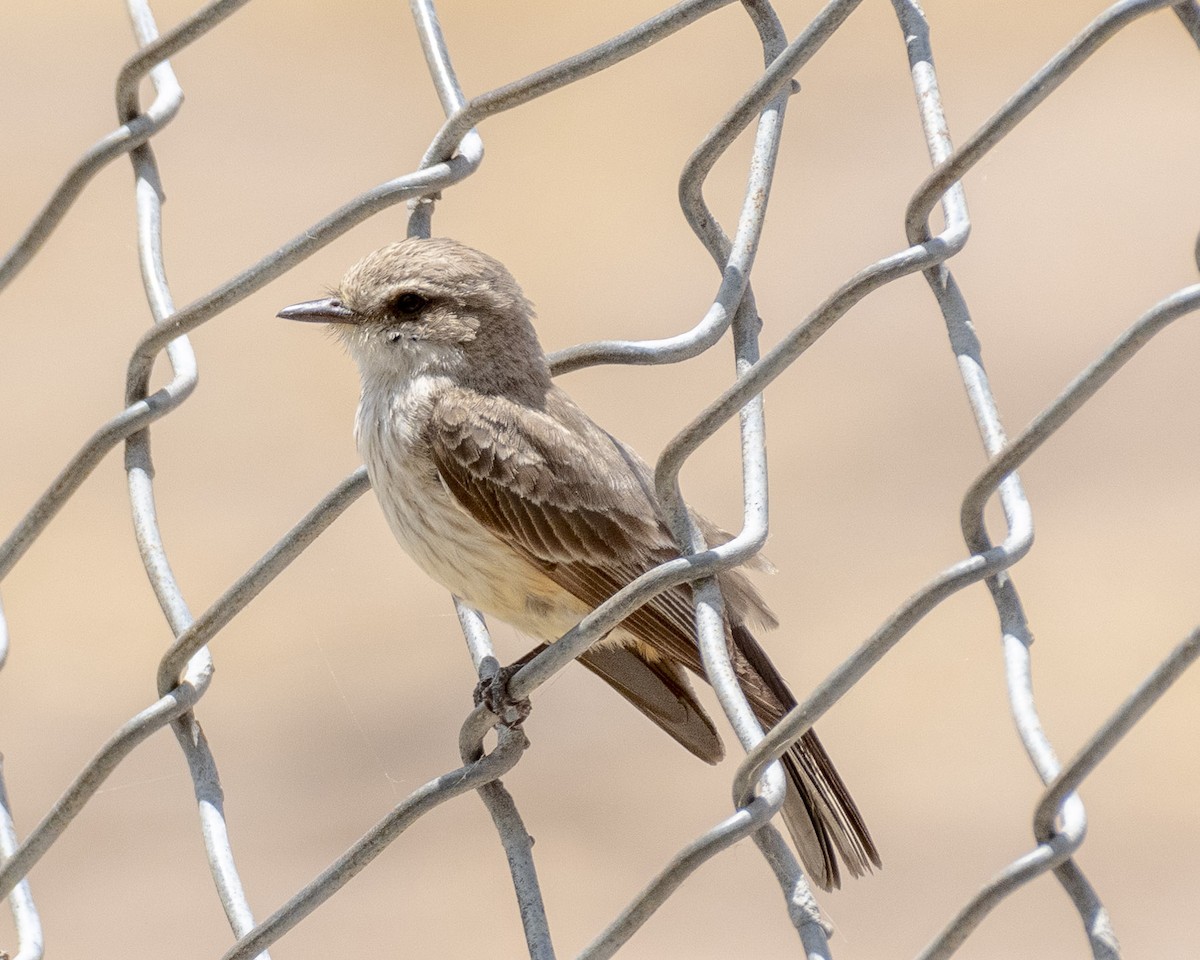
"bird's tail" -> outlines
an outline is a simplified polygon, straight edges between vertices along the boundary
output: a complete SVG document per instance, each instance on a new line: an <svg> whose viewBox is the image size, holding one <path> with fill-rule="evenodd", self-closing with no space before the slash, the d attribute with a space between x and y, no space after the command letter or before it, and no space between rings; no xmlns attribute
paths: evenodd
<svg viewBox="0 0 1200 960"><path fill-rule="evenodd" d="M808 730L781 758L789 783L782 814L807 873L820 888L829 890L840 886L839 856L851 876L860 876L881 865L879 854L856 804L813 730ZM750 703L764 728L772 728L797 701L757 641L744 625L732 627L736 669Z"/></svg>

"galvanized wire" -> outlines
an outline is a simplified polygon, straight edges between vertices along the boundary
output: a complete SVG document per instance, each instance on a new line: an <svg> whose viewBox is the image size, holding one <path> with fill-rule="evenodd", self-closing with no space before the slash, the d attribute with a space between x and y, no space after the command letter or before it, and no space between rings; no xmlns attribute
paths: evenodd
<svg viewBox="0 0 1200 960"><path fill-rule="evenodd" d="M513 675L508 690L515 699L531 699L545 682L644 602L673 585L692 583L701 656L720 703L747 754L732 783L735 811L680 851L579 955L593 960L613 956L700 865L746 837L753 837L777 879L807 958L831 956L819 907L788 847L770 824L785 792L777 760L928 613L961 589L984 580L998 611L1010 701L1019 736L1046 789L1033 816L1034 849L1003 869L953 918L920 956L938 959L952 955L998 902L1039 875L1052 870L1077 907L1093 957L1118 958L1119 947L1101 899L1072 858L1085 838L1086 818L1077 788L1200 653L1200 629L1175 648L1067 765L1061 765L1037 714L1026 618L1010 570L1033 545L1032 510L1015 472L1150 340L1175 320L1200 309L1200 283L1170 294L1149 310L1013 440L1006 437L962 291L947 264L964 247L971 227L961 178L1113 36L1142 16L1170 5L1192 40L1200 46L1200 5L1159 0L1122 0L1093 21L956 150L941 102L926 19L916 0L893 0L933 170L912 196L905 218L907 247L869 265L847 280L763 356L750 278L766 215L785 111L796 77L862 1L831 0L791 41L768 0L742 0L762 47L764 70L691 155L680 176L679 198L684 216L717 265L719 281L710 306L692 327L666 339L578 344L550 358L555 374L603 363L658 364L680 362L715 347L732 328L733 382L665 447L656 464L656 489L682 555L637 578ZM234 939L225 959L256 957L330 898L420 816L455 797L476 791L489 810L508 862L531 958L547 960L555 955L529 839L514 799L498 779L521 759L526 743L515 719L475 708L459 731L462 765L415 790L315 879L260 923L251 915L228 837L216 761L193 711L213 680L208 643L369 486L361 468L335 488L209 608L193 618L175 580L158 525L149 442L150 425L177 409L195 390L198 369L186 335L387 206L410 201L409 234L428 236L437 197L476 171L483 157L479 124L638 54L732 0L687 0L602 44L494 90L469 98L460 87L432 0L410 0L414 23L445 118L417 168L365 192L184 308L176 310L163 264L162 193L151 141L178 113L183 95L167 58L201 39L247 0L215 0L160 38L146 0L127 0L139 50L117 74L117 129L84 153L0 264L0 290L33 258L99 169L127 153L134 167L139 259L152 323L128 362L125 409L98 427L0 546L0 581L118 442L124 440L129 496L141 561L175 640L158 664L158 699L118 729L19 844L0 773L0 890L11 902L22 960L42 956L41 927L26 877L121 762L150 735L170 723L188 761L209 868ZM768 536L767 469L762 391L868 294L922 271L936 299L989 462L962 499L961 523L968 554L919 589L772 730L762 731L736 681L725 645L721 594L714 574L753 557ZM743 529L724 545L707 545L691 520L677 478L688 458L736 414L740 420L744 502ZM750 124L756 124L742 210L728 232L703 201L703 186L715 163ZM482 616L455 600L468 651L481 681L493 679L499 666ZM998 544L987 530L983 508L998 495L1007 530ZM168 385L149 393L150 373L161 352L172 368ZM142 111L137 87L149 76L155 101ZM0 607L0 667L5 663L10 636ZM940 203L945 227L933 235L928 217ZM496 728L498 745L486 752L483 737Z"/></svg>

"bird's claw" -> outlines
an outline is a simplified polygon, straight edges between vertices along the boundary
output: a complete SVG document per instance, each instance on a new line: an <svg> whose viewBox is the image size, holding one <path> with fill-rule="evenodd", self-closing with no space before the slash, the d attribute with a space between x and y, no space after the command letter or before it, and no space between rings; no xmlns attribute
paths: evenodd
<svg viewBox="0 0 1200 960"><path fill-rule="evenodd" d="M531 712L531 702L527 699L516 700L511 697L508 690L509 679L520 669L523 663L501 668L495 659L488 657L489 662L483 665L480 672L481 678L474 691L473 697L475 705L484 707L506 725L514 728L520 726Z"/></svg>

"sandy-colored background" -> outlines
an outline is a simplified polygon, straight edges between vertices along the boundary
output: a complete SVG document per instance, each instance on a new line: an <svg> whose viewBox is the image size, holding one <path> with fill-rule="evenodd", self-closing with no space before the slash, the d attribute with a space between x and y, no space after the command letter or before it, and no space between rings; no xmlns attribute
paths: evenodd
<svg viewBox="0 0 1200 960"><path fill-rule="evenodd" d="M474 682L448 599L403 556L368 497L339 522L213 642L218 674L199 712L220 764L236 851L256 914L266 916L413 788L456 764L456 735ZM1017 430L1144 309L1197 277L1191 250L1200 221L1200 57L1171 13L1161 12L1121 34L968 177L974 236L954 268L971 304L1008 428ZM860 305L768 392L775 577L761 584L785 626L766 643L799 693L825 675L921 583L963 555L956 507L983 460L937 310L921 278L906 279ZM735 5L620 67L485 124L485 164L439 206L434 228L504 258L538 306L548 349L603 336L665 336L693 325L716 289L717 274L676 211L675 183L682 161L759 69L753 31ZM174 60L188 102L155 144L166 189L166 261L177 302L189 302L367 187L413 168L441 120L403 4L257 1ZM1045 724L1067 756L1198 619L1197 321L1187 319L1152 345L1023 471L1038 523L1038 545L1015 573L1036 634L1036 683ZM872 826L887 869L825 898L840 960L912 956L992 874L1029 848L1037 785L1007 714L994 610L981 585L939 607L819 725ZM194 611L202 609L357 463L350 432L358 385L350 363L319 331L272 319L280 305L319 295L355 258L404 232L401 207L378 216L194 334L202 378L195 397L153 431L160 515L172 561ZM14 648L0 682L0 744L19 828L32 827L101 742L154 697L154 666L170 638L136 559L119 452L109 456L3 585ZM715 770L693 760L579 669L568 670L539 694L528 728L534 747L508 781L537 840L538 865L560 956L573 956L679 847L727 814L732 760ZM866 3L802 74L803 94L793 99L755 284L771 343L852 272L903 245L902 207L927 168L899 35L889 4ZM126 356L149 320L137 277L130 168L123 159L100 174L38 257L0 298L0 525L7 531L94 428L120 408ZM31 875L51 957L217 957L230 941L204 862L187 775L172 736L162 731L124 763ZM1186 676L1085 785L1091 833L1079 861L1104 896L1129 957L1192 958L1200 853L1194 737L1200 676ZM481 804L468 797L430 814L274 951L275 957L519 957L524 950L501 851ZM0 242L12 242L82 150L112 127L112 79L133 46L119 3L4 3ZM927 2L952 132L961 140L1099 10L1101 3ZM627 958L797 957L774 878L748 843L705 865L627 947ZM464 88L475 94L584 48L654 13L655 3L446 2L441 16ZM563 381L600 422L651 456L729 377L725 348L679 367L587 370ZM1086 956L1077 918L1053 879L1039 880L1002 905L959 954L965 958ZM741 508L735 433L725 429L684 472L686 495L728 525ZM736 213L746 143L716 171L708 193L719 215ZM784 2L779 13L794 34L816 4ZM163 27L188 14L192 0L155 3ZM523 652L523 639L496 628L506 657ZM6 915L0 947L14 948Z"/></svg>

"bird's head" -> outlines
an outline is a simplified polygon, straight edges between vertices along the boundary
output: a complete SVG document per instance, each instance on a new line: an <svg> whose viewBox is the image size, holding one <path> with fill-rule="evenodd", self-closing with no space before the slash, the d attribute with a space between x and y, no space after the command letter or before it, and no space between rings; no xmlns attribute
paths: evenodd
<svg viewBox="0 0 1200 960"><path fill-rule="evenodd" d="M508 270L499 261L453 240L408 238L372 252L348 270L333 297L291 305L278 312L282 318L329 323L354 358L364 380L400 383L424 374L444 375L483 392L543 392L549 381L544 356L532 325L533 308Z"/></svg>

